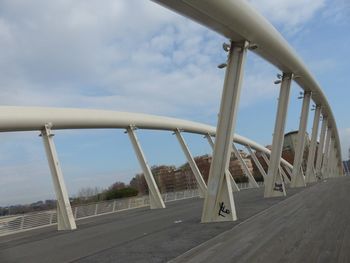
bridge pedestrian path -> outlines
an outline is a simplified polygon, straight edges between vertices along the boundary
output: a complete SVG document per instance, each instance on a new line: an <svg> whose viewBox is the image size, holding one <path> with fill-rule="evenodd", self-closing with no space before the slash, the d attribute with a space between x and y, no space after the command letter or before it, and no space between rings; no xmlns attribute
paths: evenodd
<svg viewBox="0 0 350 263"><path fill-rule="evenodd" d="M331 263L336 262L345 263L350 262L350 176L325 181L308 188L301 192L256 215L218 236L200 245L177 258L171 262L233 262L248 263L258 262L262 263L269 262L286 262Z"/></svg>
<svg viewBox="0 0 350 263"><path fill-rule="evenodd" d="M56 232L55 226L6 236L0 238L0 262L24 262L29 263L54 262L165 262L180 256L185 253L185 257L178 260L191 260L192 255L185 252L197 247L196 254L200 252L201 244L210 244L219 234L229 235L227 231L234 231L235 241L230 243L232 247L231 251L241 251L236 256L242 258L245 254L240 245L250 246L245 237L244 231L250 231L251 241L262 236L252 236L251 228L245 227L250 221L263 216L269 215L271 211L274 216L264 221L257 228L257 234L267 228L274 228L281 229L280 225L269 226L271 220L282 220L294 227L294 215L306 205L312 207L311 203L316 202L316 206L320 209L318 203L323 201L314 200L313 196L330 198L326 191L336 192L343 193L349 185L350 181L342 178L299 189L288 189L288 197L263 199L263 188L245 190L234 194L239 221L234 222L202 224L200 222L203 200L198 198L179 201L168 204L166 209L151 210L143 208L106 215L82 220L78 222L78 230L72 231ZM330 213L328 217L333 225L339 219L343 225L344 219L340 216L334 219ZM301 222L311 220L302 218L297 221L302 229L306 228ZM344 201L343 210L345 204L349 205L349 197ZM214 253L210 259L217 263ZM322 220L322 217L318 218L313 217L315 221ZM305 198L305 205L300 205ZM331 226L327 230L334 230ZM295 199L300 201L295 203ZM339 185L340 189L336 189Z"/></svg>

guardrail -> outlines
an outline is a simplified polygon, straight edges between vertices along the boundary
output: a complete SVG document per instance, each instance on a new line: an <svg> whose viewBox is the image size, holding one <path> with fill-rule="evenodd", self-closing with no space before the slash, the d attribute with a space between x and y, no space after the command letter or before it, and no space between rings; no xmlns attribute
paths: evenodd
<svg viewBox="0 0 350 263"><path fill-rule="evenodd" d="M0 236L2 236L49 226L57 224L57 215L56 210L49 210L45 211L0 217ZM128 198L105 201L82 205L72 207L74 218L78 220L117 212L149 206L149 196L147 196ZM198 189L193 189L191 190L187 190L175 192L171 192L162 194L163 202L171 202L186 199L197 197L199 196ZM240 189L249 189L249 183L239 183L238 185ZM263 182L258 182L259 186L263 186Z"/></svg>

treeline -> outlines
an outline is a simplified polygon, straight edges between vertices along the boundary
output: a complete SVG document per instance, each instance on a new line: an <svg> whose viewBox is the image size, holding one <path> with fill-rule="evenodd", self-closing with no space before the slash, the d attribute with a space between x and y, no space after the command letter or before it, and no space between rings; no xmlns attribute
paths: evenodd
<svg viewBox="0 0 350 263"><path fill-rule="evenodd" d="M14 214L21 214L46 210L55 209L56 207L56 200L46 200L44 201L38 201L30 204L22 205L13 205L4 207L0 207L0 216L4 216Z"/></svg>
<svg viewBox="0 0 350 263"><path fill-rule="evenodd" d="M109 200L122 198L126 198L136 196L138 195L138 190L122 182L117 181L106 189L104 190L97 188L98 187L92 188L82 188L78 193L77 197L73 198L71 198L71 204L74 205L95 202Z"/></svg>
<svg viewBox="0 0 350 263"><path fill-rule="evenodd" d="M114 183L105 189L88 187L80 189L76 197L70 198L71 204L76 205L102 201L121 198L126 198L141 195L148 195L148 187L144 175L141 173L134 176L128 184L118 181ZM188 163L186 163L179 167L163 165L157 166L153 166L151 169L155 180L161 193L180 191L188 189L193 189L197 188L197 182ZM27 205L17 205L6 207L0 207L0 216L12 214L20 214L52 209L56 208L56 200L48 200L44 201L40 201ZM248 178L244 174L237 159L231 157L229 168L233 176L236 183L243 183L248 182ZM211 156L207 155L195 157L195 161L202 175L205 182L207 182L211 163ZM257 172L255 167L252 167L252 173L256 181L263 181L263 177ZM244 159L249 161L248 156L242 154Z"/></svg>

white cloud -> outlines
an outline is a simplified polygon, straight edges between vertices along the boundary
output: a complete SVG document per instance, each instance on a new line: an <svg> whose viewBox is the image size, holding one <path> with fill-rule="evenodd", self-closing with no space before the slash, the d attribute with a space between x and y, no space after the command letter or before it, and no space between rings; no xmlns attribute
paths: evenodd
<svg viewBox="0 0 350 263"><path fill-rule="evenodd" d="M316 15L317 12L325 6L326 0L292 0L294 1L286 0L249 0L260 12L272 22L282 26L286 31L290 32L294 32L299 31L300 27Z"/></svg>

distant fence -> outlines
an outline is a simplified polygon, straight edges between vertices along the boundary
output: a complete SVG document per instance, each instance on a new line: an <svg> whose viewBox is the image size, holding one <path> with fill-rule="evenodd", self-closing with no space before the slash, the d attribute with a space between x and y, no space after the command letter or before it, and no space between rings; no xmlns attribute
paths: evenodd
<svg viewBox="0 0 350 263"><path fill-rule="evenodd" d="M0 217L0 236L2 236L10 234L48 226L57 224L57 215L56 210L48 210L46 211ZM72 208L75 219L78 220L91 217L113 213L121 211L149 206L149 196L143 196L141 197L136 197L98 202L84 205L74 206ZM187 190L175 192L171 192L162 194L163 202L169 202L196 197L200 196L197 189L193 189L191 190ZM247 183L238 184L240 189L249 189L249 184ZM260 186L264 184L259 181Z"/></svg>

